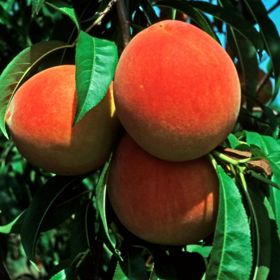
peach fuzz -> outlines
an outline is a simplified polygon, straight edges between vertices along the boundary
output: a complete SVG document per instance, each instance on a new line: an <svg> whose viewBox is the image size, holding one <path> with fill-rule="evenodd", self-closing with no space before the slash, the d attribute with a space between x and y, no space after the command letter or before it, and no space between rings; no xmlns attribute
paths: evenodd
<svg viewBox="0 0 280 280"><path fill-rule="evenodd" d="M240 107L240 85L237 72L231 59L224 49L211 37L206 33L193 25L174 20L165 20L155 24L138 33L130 42L121 55L116 71L114 95L118 117L127 131L138 144L149 153L164 160L177 161L184 161L194 159L206 154L222 143L233 128L237 119Z"/></svg>
<svg viewBox="0 0 280 280"><path fill-rule="evenodd" d="M49 68L38 73L25 82L18 90L9 104L6 114L6 121L9 131L14 142L21 154L32 164L42 168L47 171L62 175L75 175L85 173L99 168L106 160L110 152L114 140L117 124L111 86L106 95L100 103L86 114L84 118L73 127L73 123L76 110L75 69L75 65L62 65Z"/></svg>
<svg viewBox="0 0 280 280"><path fill-rule="evenodd" d="M108 196L113 209L121 223L131 232L138 237L152 243L168 245L181 245L193 243L206 237L214 231L218 206L218 193L219 185L217 175L210 161L205 157L185 162L175 162L165 161L152 156L139 147L131 137L126 134L120 143L113 158L111 167L108 174Z"/></svg>

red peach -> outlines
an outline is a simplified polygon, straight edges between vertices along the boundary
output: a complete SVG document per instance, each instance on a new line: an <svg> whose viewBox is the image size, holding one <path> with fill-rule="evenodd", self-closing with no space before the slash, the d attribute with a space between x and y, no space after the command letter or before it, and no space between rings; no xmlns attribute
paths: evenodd
<svg viewBox="0 0 280 280"><path fill-rule="evenodd" d="M185 162L175 162L165 161L152 156L139 147L127 134L121 141L113 158L108 177L108 195L113 209L121 223L132 233L142 239L152 243L170 245L182 245L196 242L206 237L214 231L218 205L218 191L219 185L217 175L210 161L205 157Z"/></svg>
<svg viewBox="0 0 280 280"><path fill-rule="evenodd" d="M155 156L165 160L182 161L194 159L206 154L222 143L234 127L240 108L240 85L237 72L231 59L223 48L211 37L206 33L193 25L174 20L166 20L155 24L138 33L130 42L121 55L116 71L114 95L118 117L126 130L139 145L148 152Z"/></svg>
<svg viewBox="0 0 280 280"><path fill-rule="evenodd" d="M111 87L102 101L90 111L85 116L77 125L73 126L76 109L75 70L75 65L63 65L61 66L52 67L38 73L25 82L18 90L9 105L6 114L6 122L13 140L18 149L27 160L34 165L43 168L44 170L63 175L73 175L85 173L96 169L102 165L108 157L114 138L117 125Z"/></svg>

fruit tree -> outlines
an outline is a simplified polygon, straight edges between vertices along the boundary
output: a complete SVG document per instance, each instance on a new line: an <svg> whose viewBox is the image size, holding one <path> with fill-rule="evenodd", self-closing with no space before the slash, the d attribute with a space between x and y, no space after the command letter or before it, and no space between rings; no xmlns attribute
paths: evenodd
<svg viewBox="0 0 280 280"><path fill-rule="evenodd" d="M41 1L27 0L0 0L0 275L0 280L41 279L60 280L119 279L154 280L160 279L223 280L280 280L280 245L280 45L280 1L252 0L134 0L83 0Z"/></svg>

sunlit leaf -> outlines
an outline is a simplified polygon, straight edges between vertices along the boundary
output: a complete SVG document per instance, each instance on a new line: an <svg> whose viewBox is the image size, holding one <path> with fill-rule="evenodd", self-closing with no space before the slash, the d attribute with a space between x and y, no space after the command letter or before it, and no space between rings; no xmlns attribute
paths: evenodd
<svg viewBox="0 0 280 280"><path fill-rule="evenodd" d="M245 280L249 278L252 265L252 249L250 228L248 218L244 208L241 195L232 178L231 179L219 165L217 169L220 182L220 193L219 208L216 228L215 231L213 247L206 273L206 280L241 279Z"/></svg>
<svg viewBox="0 0 280 280"><path fill-rule="evenodd" d="M246 141L248 144L252 144L257 146L263 150L266 155L268 160L269 160L273 175L272 177L272 181L280 185L280 144L279 140L277 140L269 136L262 135L256 132L252 132L246 131L245 133L246 137ZM270 188L270 197L269 199L273 209L279 233L280 233L280 190L274 188Z"/></svg>
<svg viewBox="0 0 280 280"><path fill-rule="evenodd" d="M75 121L76 123L83 118L85 114L95 106L102 100L106 93L114 76L118 58L117 49L116 45L112 42L107 40L95 38L84 32L80 32L80 34L76 49L76 84L78 99L77 111Z"/></svg>
<svg viewBox="0 0 280 280"><path fill-rule="evenodd" d="M13 232L13 230L14 226L18 223L24 213L23 211L22 213L17 216L14 220L9 223L5 225L0 226L0 233L4 234L8 234L12 232Z"/></svg>
<svg viewBox="0 0 280 280"><path fill-rule="evenodd" d="M41 9L44 4L45 0L32 0L32 11L33 15L37 15Z"/></svg>
<svg viewBox="0 0 280 280"><path fill-rule="evenodd" d="M198 253L205 258L208 258L211 252L212 248L212 246L205 246L193 244L189 245L187 247L188 252L193 252Z"/></svg>
<svg viewBox="0 0 280 280"><path fill-rule="evenodd" d="M76 280L77 278L75 274L73 272L71 268L67 268L63 269L58 272L52 276L49 280Z"/></svg>
<svg viewBox="0 0 280 280"><path fill-rule="evenodd" d="M51 277L50 280L67 280L67 274L66 276L65 270L62 270L60 271Z"/></svg>
<svg viewBox="0 0 280 280"><path fill-rule="evenodd" d="M280 153L280 141L273 138L269 136L259 134L259 133L251 131L245 131L246 141L248 144L252 144L257 146L261 148L264 153L268 155L269 154L273 152L279 151Z"/></svg>
<svg viewBox="0 0 280 280"><path fill-rule="evenodd" d="M238 139L234 134L229 134L227 138L228 142L230 143L230 147L234 149L235 148L240 145L240 141Z"/></svg>
<svg viewBox="0 0 280 280"><path fill-rule="evenodd" d="M14 5L14 0L8 0L0 2L0 6L4 8L6 11L10 11L11 10L13 5Z"/></svg>
<svg viewBox="0 0 280 280"><path fill-rule="evenodd" d="M6 6L2 3L0 3L0 24L7 26L10 28L12 27L11 18L8 12L10 8L11 7L4 7Z"/></svg>
<svg viewBox="0 0 280 280"><path fill-rule="evenodd" d="M8 137L5 124L5 113L10 100L15 92L19 87L30 75L33 70L49 55L57 51L66 48L71 47L62 42L56 41L50 41L48 42L41 42L25 49L16 56L6 67L1 74L0 79L0 128L5 136Z"/></svg>
<svg viewBox="0 0 280 280"><path fill-rule="evenodd" d="M48 2L47 3L49 6L62 13L70 18L75 25L78 30L80 30L80 27L79 22L76 16L74 8L67 3L60 1L56 1L55 4Z"/></svg>
<svg viewBox="0 0 280 280"><path fill-rule="evenodd" d="M113 280L129 280L129 278L127 277L119 263L118 261L113 277Z"/></svg>

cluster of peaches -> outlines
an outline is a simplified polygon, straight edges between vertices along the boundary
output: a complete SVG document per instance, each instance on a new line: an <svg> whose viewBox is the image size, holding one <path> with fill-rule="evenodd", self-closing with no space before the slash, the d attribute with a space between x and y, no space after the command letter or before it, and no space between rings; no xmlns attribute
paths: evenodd
<svg viewBox="0 0 280 280"><path fill-rule="evenodd" d="M100 103L87 113L83 119L73 126L76 110L75 65L62 65L46 69L38 73L25 82L16 93L9 105L6 115L6 122L11 136L18 149L30 163L47 171L62 175L76 175L93 171L101 167L113 150L113 157L108 175L108 196L113 209L121 223L132 233L142 239L153 243L171 245L181 245L195 242L206 237L214 230L218 205L219 182L215 171L207 155L225 140L234 127L240 108L240 84L234 64L224 49L210 36L193 25L174 20L166 20L157 23L138 33L130 42L123 52L118 63L114 79L106 95ZM120 123L123 128L120 139L116 139L119 135Z"/></svg>

